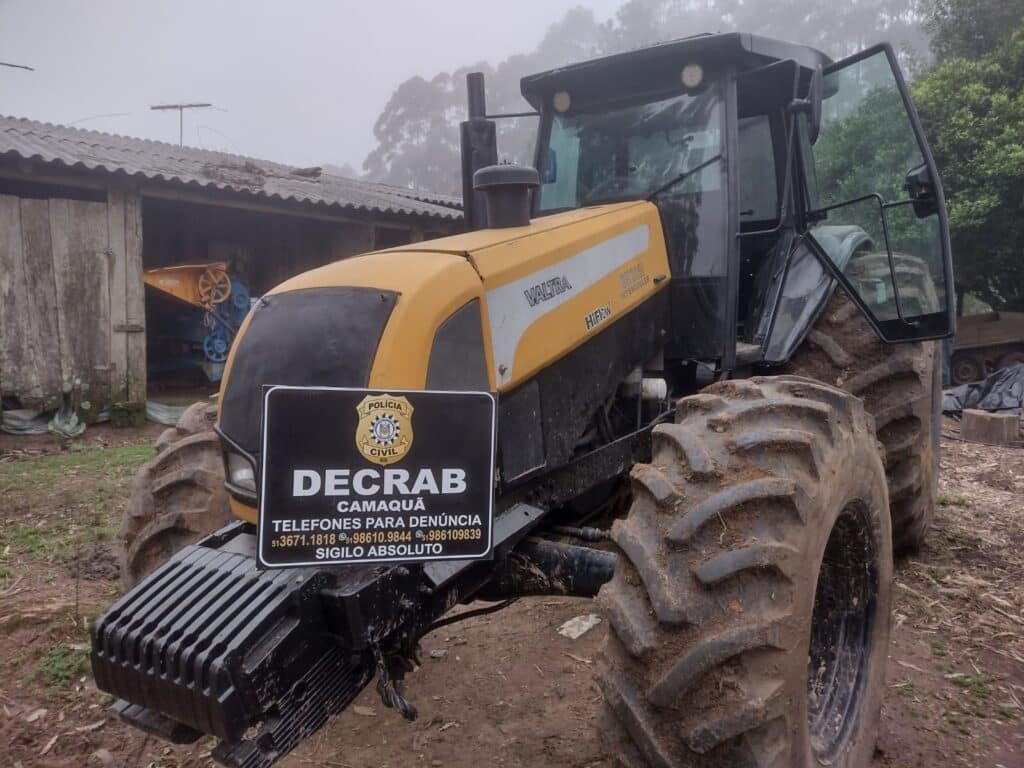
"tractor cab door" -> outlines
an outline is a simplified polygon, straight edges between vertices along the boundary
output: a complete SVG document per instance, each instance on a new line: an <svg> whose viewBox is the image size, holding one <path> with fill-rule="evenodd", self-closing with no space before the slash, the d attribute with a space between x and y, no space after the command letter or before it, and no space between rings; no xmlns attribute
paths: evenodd
<svg viewBox="0 0 1024 768"><path fill-rule="evenodd" d="M804 226L817 254L844 287L884 341L895 342L940 338L952 335L954 322L952 272L946 211L939 177L892 48L883 43L832 65L824 71L820 118L801 113L797 118L804 179Z"/></svg>

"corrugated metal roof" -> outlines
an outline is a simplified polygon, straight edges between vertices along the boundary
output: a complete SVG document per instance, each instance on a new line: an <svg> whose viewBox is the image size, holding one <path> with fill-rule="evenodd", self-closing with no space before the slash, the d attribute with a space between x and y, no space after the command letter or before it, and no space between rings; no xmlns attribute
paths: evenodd
<svg viewBox="0 0 1024 768"><path fill-rule="evenodd" d="M319 169L304 169L249 157L39 122L26 119L0 116L0 153L57 165L138 176L146 179L254 195L263 198L388 214L403 214L448 219L461 219L461 200L455 197L326 174Z"/></svg>

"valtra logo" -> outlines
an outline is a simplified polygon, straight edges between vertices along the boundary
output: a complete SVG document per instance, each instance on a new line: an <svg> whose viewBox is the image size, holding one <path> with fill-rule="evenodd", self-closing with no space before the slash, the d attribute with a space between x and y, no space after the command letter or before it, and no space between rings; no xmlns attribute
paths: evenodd
<svg viewBox="0 0 1024 768"><path fill-rule="evenodd" d="M359 418L356 434L356 446L363 457L376 464L387 465L399 461L407 454L413 443L413 433L411 418L414 408L405 397L388 394L366 396L357 407Z"/></svg>

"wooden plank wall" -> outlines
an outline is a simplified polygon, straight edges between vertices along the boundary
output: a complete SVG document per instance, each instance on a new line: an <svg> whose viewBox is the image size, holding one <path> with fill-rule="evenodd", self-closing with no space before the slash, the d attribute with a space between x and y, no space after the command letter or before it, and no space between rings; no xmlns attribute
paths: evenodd
<svg viewBox="0 0 1024 768"><path fill-rule="evenodd" d="M93 419L110 401L111 325L110 314L110 289L113 255L109 248L107 203L60 199L50 199L49 214L58 324L63 392L71 394L73 404L81 410L87 421Z"/></svg>
<svg viewBox="0 0 1024 768"><path fill-rule="evenodd" d="M145 402L147 391L145 294L143 256L143 201L137 190L127 193L124 218L125 246L124 256L125 272L127 371L126 381L127 401L136 404Z"/></svg>
<svg viewBox="0 0 1024 768"><path fill-rule="evenodd" d="M109 248L111 253L110 280L110 375L109 379L110 397L113 402L124 402L127 398L127 371L128 367L127 334L124 330L127 326L126 280L124 255L126 250L125 233L126 191L119 189L110 189L107 204Z"/></svg>
<svg viewBox="0 0 1024 768"><path fill-rule="evenodd" d="M0 394L19 398L25 407L44 409L56 407L61 401L62 379L58 325L49 220L49 201L0 195L0 330Z"/></svg>
<svg viewBox="0 0 1024 768"><path fill-rule="evenodd" d="M144 286L142 276L142 238L141 201L137 193L123 189L111 189L106 203L58 198L32 199L0 195L0 394L18 399L24 407L48 410L57 407L66 396L87 422L112 403L146 401Z"/></svg>

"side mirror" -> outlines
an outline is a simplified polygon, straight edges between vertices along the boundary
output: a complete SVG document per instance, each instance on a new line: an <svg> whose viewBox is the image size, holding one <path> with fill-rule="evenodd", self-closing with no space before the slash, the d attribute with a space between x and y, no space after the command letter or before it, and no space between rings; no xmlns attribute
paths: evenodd
<svg viewBox="0 0 1024 768"><path fill-rule="evenodd" d="M913 209L916 217L921 219L937 213L937 205L934 192L934 183L927 165L923 164L910 170L905 177L904 187L913 203Z"/></svg>
<svg viewBox="0 0 1024 768"><path fill-rule="evenodd" d="M816 142L820 130L822 115L823 87L823 70L819 67L812 72L808 86L807 95L804 99L793 99L789 106L789 111L794 114L802 113L808 116L808 139L812 145Z"/></svg>

